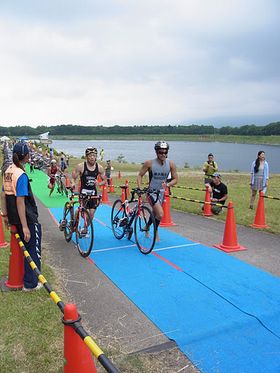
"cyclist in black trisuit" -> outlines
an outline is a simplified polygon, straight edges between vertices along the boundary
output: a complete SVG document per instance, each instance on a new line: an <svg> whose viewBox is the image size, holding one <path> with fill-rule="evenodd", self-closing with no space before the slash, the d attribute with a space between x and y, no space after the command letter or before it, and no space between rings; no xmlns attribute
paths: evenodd
<svg viewBox="0 0 280 373"><path fill-rule="evenodd" d="M88 147L85 152L86 161L82 163L78 164L74 171L72 172L72 176L73 180L72 185L75 184L76 178L80 177L81 184L79 190L80 193L86 193L91 194L97 196L97 186L103 186L106 182L105 174L102 165L97 163L97 149L92 147ZM89 211L91 218L93 218L99 200L93 199L88 202L86 207ZM99 183L97 180L99 174L102 180Z"/></svg>

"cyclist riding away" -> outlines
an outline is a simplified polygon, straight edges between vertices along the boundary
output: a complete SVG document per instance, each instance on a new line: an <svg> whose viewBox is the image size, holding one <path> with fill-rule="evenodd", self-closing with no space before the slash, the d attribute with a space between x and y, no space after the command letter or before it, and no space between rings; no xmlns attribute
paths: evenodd
<svg viewBox="0 0 280 373"><path fill-rule="evenodd" d="M54 190L55 189L56 177L57 172L61 172L59 168L55 159L52 159L51 162L50 166L47 171L49 178L48 187L50 190L49 195L50 197Z"/></svg>
<svg viewBox="0 0 280 373"><path fill-rule="evenodd" d="M163 210L162 206L164 198L165 189L175 185L178 181L178 176L175 164L173 161L167 159L168 155L169 148L169 144L164 141L160 141L155 144L154 148L157 156L158 157L154 159L145 161L137 177L137 184L139 188L141 188L142 180L144 175L148 172L149 174L149 188L147 193L149 202L152 207L153 213L155 217L156 225L157 230L163 215ZM158 231L155 240L159 241ZM170 178L170 182L166 180Z"/></svg>
<svg viewBox="0 0 280 373"><path fill-rule="evenodd" d="M89 194L97 196L97 186L103 186L106 182L105 175L103 167L97 163L97 149L92 147L88 147L85 152L86 161L77 165L76 169L72 172L72 176L74 184L77 178L80 177L81 185L79 193ZM93 219L95 211L99 202L97 199L93 199L88 202L86 208L88 208L91 219ZM98 182L97 180L99 174L102 181Z"/></svg>

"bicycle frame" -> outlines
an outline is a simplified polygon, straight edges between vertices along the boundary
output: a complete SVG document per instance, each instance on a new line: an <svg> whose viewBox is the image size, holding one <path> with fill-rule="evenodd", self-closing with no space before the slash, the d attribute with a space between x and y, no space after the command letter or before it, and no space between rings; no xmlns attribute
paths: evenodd
<svg viewBox="0 0 280 373"><path fill-rule="evenodd" d="M130 241L131 237L134 232L136 244L140 251L144 254L148 254L154 247L156 231L155 219L152 212L151 208L145 205L142 197L148 190L147 188L143 189L136 188L132 190L132 195L130 200L126 199L122 202L119 198L114 202L111 213L111 221L113 233L117 239L122 239L125 234ZM132 208L131 203L136 203ZM137 194L137 199L135 199L135 194ZM126 188L124 186L120 188Z"/></svg>

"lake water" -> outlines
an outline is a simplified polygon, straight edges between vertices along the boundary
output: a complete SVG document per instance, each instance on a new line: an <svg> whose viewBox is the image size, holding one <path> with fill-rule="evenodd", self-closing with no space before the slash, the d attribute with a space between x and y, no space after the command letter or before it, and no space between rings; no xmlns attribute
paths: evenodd
<svg viewBox="0 0 280 373"><path fill-rule="evenodd" d="M267 162L268 161L271 173L280 173L280 164L279 160L280 154L280 146L266 145L256 145L231 143L209 142L169 141L170 149L169 154L169 158L173 160L178 167L183 167L186 163L191 167L200 167L207 159L208 153L213 153L220 170L227 171L237 170L243 172L249 172L252 161L255 159L259 150L265 150ZM125 160L130 163L141 163L148 159L155 158L154 147L154 141L128 141L100 140L96 141L92 140L53 140L52 144L48 146L76 157L81 157L87 147L92 146L97 147L98 151L104 148L104 159L117 160L118 156L123 155Z"/></svg>

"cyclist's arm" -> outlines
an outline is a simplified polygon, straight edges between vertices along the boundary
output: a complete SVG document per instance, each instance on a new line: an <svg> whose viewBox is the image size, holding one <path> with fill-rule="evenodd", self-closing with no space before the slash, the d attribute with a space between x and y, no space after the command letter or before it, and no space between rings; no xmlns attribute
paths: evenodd
<svg viewBox="0 0 280 373"><path fill-rule="evenodd" d="M96 181L96 186L102 186L106 184L107 180L106 176L105 178L105 173L104 169L102 165L98 164L98 166L99 174L102 180L101 182Z"/></svg>
<svg viewBox="0 0 280 373"><path fill-rule="evenodd" d="M137 179L137 184L138 188L141 188L142 180L143 177L146 173L151 167L151 165L152 161L148 160L150 161L146 161L141 168L138 174Z"/></svg>
<svg viewBox="0 0 280 373"><path fill-rule="evenodd" d="M81 163L76 166L75 170L72 171L72 177L71 184L73 188L75 186L75 182L77 178L81 175L82 175L83 171L84 164L82 163Z"/></svg>

